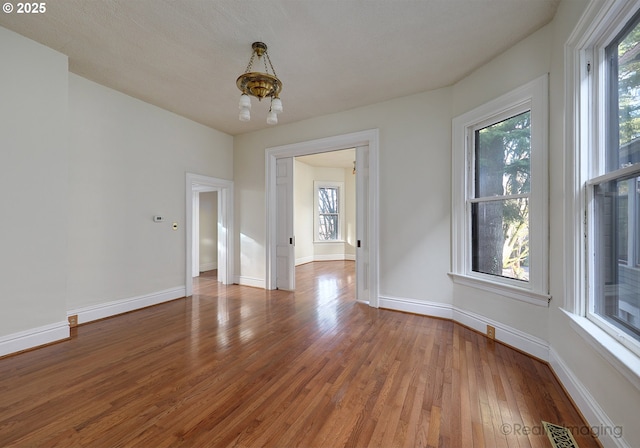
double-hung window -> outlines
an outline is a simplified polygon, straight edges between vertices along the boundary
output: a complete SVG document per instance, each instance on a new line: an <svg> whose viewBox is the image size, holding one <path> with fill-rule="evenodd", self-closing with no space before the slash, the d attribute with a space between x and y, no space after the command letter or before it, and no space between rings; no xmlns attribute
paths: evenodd
<svg viewBox="0 0 640 448"><path fill-rule="evenodd" d="M583 49L582 60L586 68L582 94L583 106L580 112L584 122L591 124L591 138L585 139L581 149L585 160L582 169L585 194L586 240L585 269L587 284L584 312L577 307L577 311L636 354L640 354L640 12L623 8L615 19L611 16L607 32L602 32L592 44Z"/></svg>
<svg viewBox="0 0 640 448"><path fill-rule="evenodd" d="M453 120L453 231L454 237L452 275L454 281L543 306L548 305L547 264L548 229L547 206L547 132L548 122L547 75L477 108Z"/></svg>
<svg viewBox="0 0 640 448"><path fill-rule="evenodd" d="M344 197L344 184L341 182L330 182L314 181L315 199L314 204L315 214L314 218L315 224L315 242L334 242L341 241L343 237Z"/></svg>

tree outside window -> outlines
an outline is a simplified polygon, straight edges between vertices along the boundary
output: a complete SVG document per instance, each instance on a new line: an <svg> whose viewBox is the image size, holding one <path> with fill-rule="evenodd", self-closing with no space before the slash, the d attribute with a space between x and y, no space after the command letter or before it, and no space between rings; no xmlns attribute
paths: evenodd
<svg viewBox="0 0 640 448"><path fill-rule="evenodd" d="M318 199L318 233L317 238L321 241L330 241L339 239L339 222L340 218L339 213L339 187L320 187L317 189Z"/></svg>
<svg viewBox="0 0 640 448"><path fill-rule="evenodd" d="M475 194L472 200L472 271L526 281L529 277L529 213L531 133L530 128L531 115L528 111L475 131L474 172L474 186Z"/></svg>

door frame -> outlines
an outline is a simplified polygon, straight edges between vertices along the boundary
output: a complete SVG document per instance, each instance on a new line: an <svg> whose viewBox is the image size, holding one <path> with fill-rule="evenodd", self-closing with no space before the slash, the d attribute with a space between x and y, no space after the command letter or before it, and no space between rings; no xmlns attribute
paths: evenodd
<svg viewBox="0 0 640 448"><path fill-rule="evenodd" d="M233 208L234 200L233 181L206 176L186 172L186 198L185 202L186 208L186 220L185 231L186 235L185 284L185 296L191 296L193 292L193 251L194 237L193 233L194 211L194 192L201 191L204 186L208 191L218 191L218 280L225 284L234 284Z"/></svg>
<svg viewBox="0 0 640 448"><path fill-rule="evenodd" d="M269 148L265 149L266 209L266 277L265 286L268 290L276 288L276 227L277 223L276 204L276 160L280 158L293 157L340 150L360 146L369 146L369 193L368 216L364 218L369 221L369 239L365 243L370 250L370 264L369 289L370 293L369 306L378 307L379 276L379 256L378 251L379 231L378 227L379 219L379 172L378 168L379 134L379 129L368 130Z"/></svg>

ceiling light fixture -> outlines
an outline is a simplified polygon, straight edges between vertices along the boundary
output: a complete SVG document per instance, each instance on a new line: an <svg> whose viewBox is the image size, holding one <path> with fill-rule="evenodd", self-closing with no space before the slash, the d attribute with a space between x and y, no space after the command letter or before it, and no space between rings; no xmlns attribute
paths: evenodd
<svg viewBox="0 0 640 448"><path fill-rule="evenodd" d="M259 101L266 97L271 98L271 104L267 119L267 124L277 124L278 120L277 115L283 111L282 103L279 97L282 87L282 82L278 79L268 54L267 49L267 45L261 42L253 42L252 47L253 51L247 67L244 74L240 75L237 79L236 84L242 93L240 99L239 106L240 112L239 117L240 121L249 121L250 117L251 101L249 95L257 97ZM257 72L251 71L256 55L259 61L263 57L265 72ZM270 68L272 73L268 73Z"/></svg>

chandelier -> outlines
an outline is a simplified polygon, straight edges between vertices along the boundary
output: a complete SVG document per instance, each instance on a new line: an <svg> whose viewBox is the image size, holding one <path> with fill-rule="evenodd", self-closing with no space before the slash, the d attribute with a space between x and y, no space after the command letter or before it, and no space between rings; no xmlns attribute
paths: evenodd
<svg viewBox="0 0 640 448"><path fill-rule="evenodd" d="M261 42L253 42L252 47L253 51L247 67L244 74L240 75L237 79L236 84L242 93L240 98L239 107L240 111L239 116L240 121L250 121L251 100L249 95L257 97L259 101L266 97L271 98L271 102L270 109L267 116L267 123L272 125L278 122L277 115L283 111L282 103L279 97L282 87L282 82L278 79L268 54L267 49L267 45ZM264 72L252 71L252 67L256 56L264 61ZM268 72L270 67L271 73Z"/></svg>

